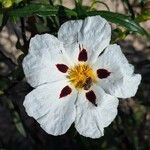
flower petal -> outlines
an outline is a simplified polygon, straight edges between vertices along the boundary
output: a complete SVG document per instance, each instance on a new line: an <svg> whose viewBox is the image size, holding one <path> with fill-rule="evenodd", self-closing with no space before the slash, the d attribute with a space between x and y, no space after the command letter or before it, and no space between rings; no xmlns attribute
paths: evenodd
<svg viewBox="0 0 150 150"><path fill-rule="evenodd" d="M55 37L51 35L47 34L42 34L44 35L37 35L31 39L29 48L29 52L27 56L24 58L23 63L23 67L25 75L27 80L31 85L31 86L35 87L44 83L56 81L65 78L65 74L64 74L57 69L56 64L61 64L68 63L65 58L63 54L64 49L62 43Z"/></svg>
<svg viewBox="0 0 150 150"><path fill-rule="evenodd" d="M81 20L69 21L63 24L60 28L58 34L58 39L61 41L63 41L65 48L68 48L67 51L72 56L77 56L73 58L78 58L79 52L79 46L82 46L87 51L88 57L90 61L95 61L95 59L99 54L101 52L107 47L110 41L111 35L111 28L107 21L99 16L95 16L91 17L87 17L85 20Z"/></svg>
<svg viewBox="0 0 150 150"><path fill-rule="evenodd" d="M117 81L113 83L109 82L106 85L105 83L107 82L102 82L102 86L106 91L112 95L113 95L119 98L127 98L135 96L136 93L138 89L138 85L140 84L141 80L141 75L137 74L135 74L131 76L125 76L121 79L120 79Z"/></svg>
<svg viewBox="0 0 150 150"><path fill-rule="evenodd" d="M75 122L75 126L78 132L82 135L87 137L96 138L103 136L104 132L103 134L104 127L107 127L114 119L117 113L118 99L110 95L105 93L100 87L95 86L93 89L93 90L96 95L97 108L93 104L86 100L85 94L84 92L79 94L78 97L76 105L76 109L77 113Z"/></svg>
<svg viewBox="0 0 150 150"><path fill-rule="evenodd" d="M108 46L102 55L100 55L97 61L93 66L95 70L99 69L100 68L107 70L109 72L111 72L109 76L106 78L100 79L99 81L99 85L108 93L114 96L121 98L126 98L131 97L135 95L141 80L141 75L132 73L134 72L134 67L130 64L129 64L127 59L126 59L119 46L115 44L113 45Z"/></svg>
<svg viewBox="0 0 150 150"><path fill-rule="evenodd" d="M119 100L115 97L106 93L105 92L103 89L98 86L95 86L94 89L96 95L98 100L97 101L98 105L96 115L97 119L101 120L99 122L103 127L107 127L115 118L117 114L117 109Z"/></svg>
<svg viewBox="0 0 150 150"><path fill-rule="evenodd" d="M75 119L75 113L76 113L74 104L77 97L77 93L74 89L72 92L72 93L60 99L59 97L62 89L68 84L66 81L59 81L49 84L44 84L38 87L27 95L23 104L25 108L28 115L36 119L39 123L42 128L48 133L53 135L57 135L64 134L69 128L74 121Z"/></svg>

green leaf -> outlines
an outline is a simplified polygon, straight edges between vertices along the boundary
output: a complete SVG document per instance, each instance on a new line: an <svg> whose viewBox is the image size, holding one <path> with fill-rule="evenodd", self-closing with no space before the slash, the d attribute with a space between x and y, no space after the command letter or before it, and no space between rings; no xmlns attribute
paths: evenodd
<svg viewBox="0 0 150 150"><path fill-rule="evenodd" d="M16 111L13 111L13 121L19 133L25 137L27 136L24 128L19 115Z"/></svg>
<svg viewBox="0 0 150 150"><path fill-rule="evenodd" d="M83 18L86 14L87 8L84 6L82 6L82 2L83 1L79 0L75 2L75 10L77 13L78 18Z"/></svg>
<svg viewBox="0 0 150 150"><path fill-rule="evenodd" d="M40 23L35 23L36 28L39 34L40 33L49 32L49 28L43 24L42 23L38 24Z"/></svg>
<svg viewBox="0 0 150 150"><path fill-rule="evenodd" d="M73 17L77 17L77 12L75 12L75 11L64 7L64 10L67 16Z"/></svg>
<svg viewBox="0 0 150 150"><path fill-rule="evenodd" d="M150 9L147 9L143 10L141 14L137 16L136 20L137 22L141 22L145 21L150 20Z"/></svg>
<svg viewBox="0 0 150 150"><path fill-rule="evenodd" d="M11 116L13 120L13 122L15 126L19 133L25 137L27 136L26 131L25 130L21 119L20 116L16 110L15 106L13 105L15 104L13 104L11 99L6 99L5 101L7 106L9 109L11 113Z"/></svg>
<svg viewBox="0 0 150 150"><path fill-rule="evenodd" d="M37 15L48 16L55 16L57 14L58 10L58 6L45 5L41 4L30 4L21 8L15 9L9 12L10 17L24 17L31 16L35 14Z"/></svg>
<svg viewBox="0 0 150 150"><path fill-rule="evenodd" d="M90 16L100 15L108 21L109 21L113 23L114 23L126 28L129 31L135 32L140 34L142 35L146 35L148 39L149 38L150 38L147 32L135 21L129 17L125 15L117 13L105 11L91 11L87 12L87 15Z"/></svg>
<svg viewBox="0 0 150 150"><path fill-rule="evenodd" d="M21 2L22 1L24 0L15 0L14 2L17 4Z"/></svg>
<svg viewBox="0 0 150 150"><path fill-rule="evenodd" d="M124 38L128 35L128 31L124 31L124 33L121 29L117 28L113 30L112 31L111 43L115 43L121 40L126 39Z"/></svg>

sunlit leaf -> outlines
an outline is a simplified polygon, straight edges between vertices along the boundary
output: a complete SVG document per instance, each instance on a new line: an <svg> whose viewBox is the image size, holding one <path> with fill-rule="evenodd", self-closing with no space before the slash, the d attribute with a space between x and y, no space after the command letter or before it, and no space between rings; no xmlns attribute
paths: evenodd
<svg viewBox="0 0 150 150"><path fill-rule="evenodd" d="M89 16L100 15L106 19L106 20L121 26L126 28L129 31L135 32L141 34L141 35L145 35L149 38L150 38L147 32L135 21L129 17L125 15L117 13L106 11L91 11L87 12L88 17Z"/></svg>
<svg viewBox="0 0 150 150"><path fill-rule="evenodd" d="M77 17L77 12L75 12L75 11L64 7L65 12L67 15L68 16Z"/></svg>
<svg viewBox="0 0 150 150"><path fill-rule="evenodd" d="M122 30L118 28L114 30L112 30L112 32L111 43L115 43L121 40L126 39L124 38L128 35L128 31L122 31Z"/></svg>
<svg viewBox="0 0 150 150"><path fill-rule="evenodd" d="M150 9L147 9L143 10L141 14L137 16L136 20L137 22L141 22L145 21L150 20Z"/></svg>

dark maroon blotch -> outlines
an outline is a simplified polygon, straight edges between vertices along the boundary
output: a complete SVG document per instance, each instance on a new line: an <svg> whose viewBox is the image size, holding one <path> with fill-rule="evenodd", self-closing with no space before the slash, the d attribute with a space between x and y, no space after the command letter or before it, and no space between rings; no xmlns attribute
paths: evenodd
<svg viewBox="0 0 150 150"><path fill-rule="evenodd" d="M66 73L68 69L68 68L69 67L64 64L56 64L57 69L61 72L64 73Z"/></svg>
<svg viewBox="0 0 150 150"><path fill-rule="evenodd" d="M92 90L86 93L86 97L93 105L97 106L96 101L96 95L95 94Z"/></svg>
<svg viewBox="0 0 150 150"><path fill-rule="evenodd" d="M87 61L87 53L86 49L82 49L79 53L78 60L81 61Z"/></svg>
<svg viewBox="0 0 150 150"><path fill-rule="evenodd" d="M60 98L64 97L68 95L72 92L72 90L69 86L65 86L61 91L59 99Z"/></svg>
<svg viewBox="0 0 150 150"><path fill-rule="evenodd" d="M110 74L112 72L107 71L109 70L103 69L98 69L97 72L97 74L100 79L107 78Z"/></svg>

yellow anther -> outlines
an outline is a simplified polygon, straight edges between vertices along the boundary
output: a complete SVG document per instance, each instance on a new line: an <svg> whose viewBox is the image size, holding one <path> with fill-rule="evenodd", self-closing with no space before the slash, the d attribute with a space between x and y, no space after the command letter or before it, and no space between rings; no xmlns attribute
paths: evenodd
<svg viewBox="0 0 150 150"><path fill-rule="evenodd" d="M74 85L75 88L79 90L82 89L88 90L92 85L92 84L96 82L96 75L92 68L88 65L84 63L79 63L81 64L75 65L72 69L71 67L68 71L68 75L67 77L72 85Z"/></svg>

